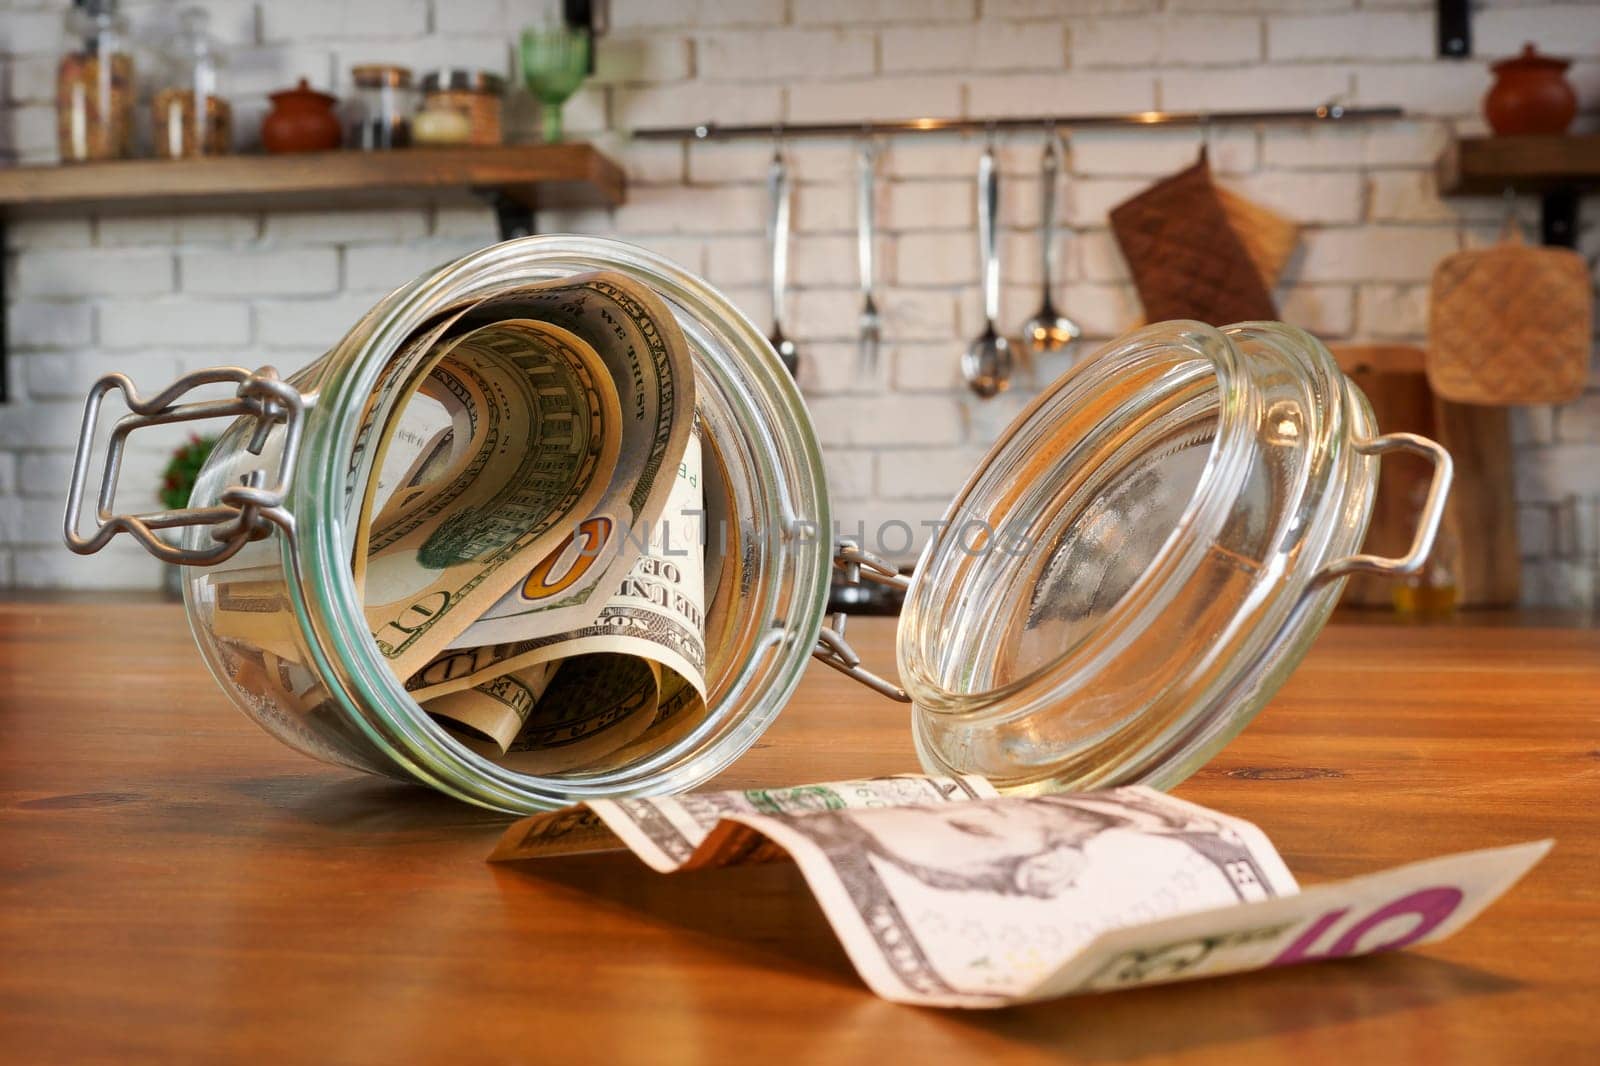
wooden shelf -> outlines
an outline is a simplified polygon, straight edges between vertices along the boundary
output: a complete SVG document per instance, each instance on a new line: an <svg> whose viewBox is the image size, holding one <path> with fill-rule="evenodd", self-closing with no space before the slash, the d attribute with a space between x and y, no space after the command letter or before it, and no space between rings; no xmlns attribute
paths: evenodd
<svg viewBox="0 0 1600 1066"><path fill-rule="evenodd" d="M1600 187L1600 134L1469 138L1456 141L1439 160L1438 186L1444 195L1501 195L1508 189L1517 194L1538 194L1541 198L1540 237L1544 244L1574 247L1578 228L1578 198L1583 191Z"/></svg>
<svg viewBox="0 0 1600 1066"><path fill-rule="evenodd" d="M244 155L186 160L129 160L61 166L0 168L0 248L6 220L54 215L172 213L212 210L262 211L287 208L330 210L429 203L476 202L494 206L502 239L534 233L534 211L539 208L622 204L625 178L618 165L587 143L467 148L424 148L378 152L345 151L287 155ZM0 404L8 400L4 278L0 275Z"/></svg>
<svg viewBox="0 0 1600 1066"><path fill-rule="evenodd" d="M1440 160L1440 190L1446 195L1501 195L1508 186L1518 193L1538 193L1600 185L1600 134L1581 135L1462 138Z"/></svg>
<svg viewBox="0 0 1600 1066"><path fill-rule="evenodd" d="M206 210L266 210L289 207L326 209L469 200L476 197L523 207L618 205L624 200L624 177L618 165L587 143L466 148L420 148L382 152L343 151L288 155L242 155L186 160L132 160L62 166L0 168L0 215L9 218L85 213L134 213Z"/></svg>

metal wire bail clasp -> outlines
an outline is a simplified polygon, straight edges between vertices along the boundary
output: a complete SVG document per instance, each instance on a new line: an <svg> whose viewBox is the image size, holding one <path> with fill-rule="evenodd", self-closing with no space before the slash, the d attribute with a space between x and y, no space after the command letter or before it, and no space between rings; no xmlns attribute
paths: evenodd
<svg viewBox="0 0 1600 1066"><path fill-rule="evenodd" d="M844 637L848 616L843 612L834 612L820 632L813 657L882 694L898 701L909 703L911 699L901 687L861 666L861 659ZM857 585L866 580L903 589L909 587L910 581L891 563L848 541L842 541L835 550L833 563L848 584Z"/></svg>
<svg viewBox="0 0 1600 1066"><path fill-rule="evenodd" d="M1426 564L1442 521L1453 477L1453 461L1447 450L1436 442L1412 433L1395 433L1373 438L1354 440L1353 447L1357 454L1379 456L1396 452L1406 452L1428 460L1433 466L1433 472L1411 545L1405 554L1395 559L1366 554L1351 555L1326 563L1312 578L1312 587L1355 574L1370 574L1385 577L1401 577L1419 573Z"/></svg>
<svg viewBox="0 0 1600 1066"><path fill-rule="evenodd" d="M152 555L167 562L205 567L228 559L250 541L265 538L275 525L293 535L293 518L283 507L303 430L306 398L269 366L252 372L238 367L211 367L183 376L152 399L141 399L128 376L116 372L98 380L88 394L75 457L64 522L64 538L69 549L84 556L101 550L117 533L128 532ZM233 418L250 416L257 420L246 446L250 453L260 455L275 424L284 424L282 448L274 483L268 486L266 470L255 469L222 492L216 506L127 515L113 513L115 493L128 435L143 427L213 418ZM119 419L110 439L97 505L98 527L86 538L77 529L100 406L107 392L120 389L131 413ZM187 549L163 542L155 530L210 525L215 548ZM193 388L219 383L238 383L234 398L180 404L175 402Z"/></svg>

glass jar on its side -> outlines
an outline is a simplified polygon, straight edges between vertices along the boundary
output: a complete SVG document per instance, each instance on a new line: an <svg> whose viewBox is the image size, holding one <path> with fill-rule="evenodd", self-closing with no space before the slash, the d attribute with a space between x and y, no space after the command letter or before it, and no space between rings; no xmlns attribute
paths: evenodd
<svg viewBox="0 0 1600 1066"><path fill-rule="evenodd" d="M226 368L193 376L147 401L129 395L136 415L118 425L123 435L151 422L235 415L197 481L191 509L154 517L145 529L136 517L101 514L102 527L90 538L67 538L77 552L94 551L118 529L134 533L152 553L184 566L184 594L190 624L213 675L234 703L279 739L317 758L425 784L480 805L511 811L537 810L589 798L679 791L708 780L750 747L779 712L802 676L822 625L830 574L829 514L819 449L799 394L759 330L715 290L665 260L626 244L587 237L533 237L499 244L447 265L386 297L327 355L286 382L269 373ZM707 445L707 529L727 528L721 578L706 607L708 712L693 728L645 750L627 749L603 769L539 776L512 771L470 751L447 734L411 697L373 644L351 571L352 539L345 511L354 459L366 401L403 342L417 327L454 307L533 283L598 270L622 271L655 290L672 310L692 350L702 442ZM175 405L186 386L222 381L237 387L234 401ZM132 385L114 376L97 385L85 423L92 426L101 396ZM69 515L76 516L91 439L82 440ZM184 526L182 548L161 545L157 530Z"/></svg>
<svg viewBox="0 0 1600 1066"><path fill-rule="evenodd" d="M1349 573L1400 575L1418 571L1430 553L1451 477L1450 457L1436 443L1407 433L1377 437L1370 405L1314 337L1281 323L1246 323L1219 330L1191 321L1149 325L1106 347L1045 390L1000 439L958 496L916 570L901 616L897 651L901 678L913 704L917 750L929 769L983 774L1003 790L1042 791L1141 783L1168 788L1193 772L1249 723L1297 665L1334 606ZM1393 561L1356 554L1367 531L1376 490L1379 454L1412 451L1435 466L1408 556Z"/></svg>

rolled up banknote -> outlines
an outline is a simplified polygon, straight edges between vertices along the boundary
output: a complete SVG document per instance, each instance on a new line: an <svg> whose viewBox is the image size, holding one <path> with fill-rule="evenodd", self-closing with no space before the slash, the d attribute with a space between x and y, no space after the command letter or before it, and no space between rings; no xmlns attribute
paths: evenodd
<svg viewBox="0 0 1600 1066"><path fill-rule="evenodd" d="M560 659L552 681L498 762L509 769L532 774L549 774L571 769L593 769L609 755L647 731L657 714L660 698L662 668L654 661L629 654L597 653Z"/></svg>
<svg viewBox="0 0 1600 1066"><path fill-rule="evenodd" d="M434 370L479 418L461 475L371 533L365 572L366 614L375 642L398 676L410 676L465 629L566 536L573 515L587 514L609 486L620 444L618 399L608 373L589 347L545 323L510 320L483 327L458 340Z"/></svg>
<svg viewBox="0 0 1600 1066"><path fill-rule="evenodd" d="M1456 855L1302 892L1264 834L1247 822L1138 786L1089 793L995 798L930 779L943 801L917 805L837 804L827 801L859 790L878 797L873 781L819 786L822 803L760 806L753 792L592 803L522 820L509 829L490 859L501 862L624 844L654 869L668 871L788 857L795 861L858 972L875 993L892 1000L928 1006L993 1007L1056 996L1395 949L1449 935L1481 911L1548 851L1548 841Z"/></svg>
<svg viewBox="0 0 1600 1066"><path fill-rule="evenodd" d="M484 754L502 755L516 739L533 710L543 696L560 662L546 662L509 672L476 687L448 694L424 705L426 710L459 735L470 746Z"/></svg>
<svg viewBox="0 0 1600 1066"><path fill-rule="evenodd" d="M450 648L472 647L537 638L590 626L642 553L646 533L666 512L679 459L684 453L694 419L695 387L690 347L668 306L651 289L619 273L599 272L517 289L473 306L452 329L465 330L506 317L540 320L568 331L591 347L608 372L621 404L620 449L614 474L602 497L590 508L571 515L565 540L523 572L522 578L450 643Z"/></svg>
<svg viewBox="0 0 1600 1066"><path fill-rule="evenodd" d="M596 653L630 654L646 658L676 673L705 700L704 595L705 591L700 452L699 436L691 434L673 480L673 487L663 519L648 530L648 545L592 623L579 629L509 643L442 652L406 682L407 687L420 702L429 703L447 694L481 685L499 676L543 662Z"/></svg>

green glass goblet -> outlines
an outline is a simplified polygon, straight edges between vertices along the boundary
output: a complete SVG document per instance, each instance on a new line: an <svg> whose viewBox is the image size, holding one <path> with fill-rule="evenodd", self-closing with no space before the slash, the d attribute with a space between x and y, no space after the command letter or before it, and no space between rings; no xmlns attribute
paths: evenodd
<svg viewBox="0 0 1600 1066"><path fill-rule="evenodd" d="M589 72L590 38L587 28L560 26L524 29L521 39L522 72L527 89L541 104L542 141L556 144L562 140L562 106L579 87Z"/></svg>

